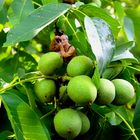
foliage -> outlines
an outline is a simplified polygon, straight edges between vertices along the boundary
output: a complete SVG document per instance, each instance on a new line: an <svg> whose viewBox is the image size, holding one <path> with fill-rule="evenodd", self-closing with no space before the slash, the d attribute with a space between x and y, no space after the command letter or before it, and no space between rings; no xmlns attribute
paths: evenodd
<svg viewBox="0 0 140 140"><path fill-rule="evenodd" d="M68 81L70 77L67 76L62 70L61 75L51 76L45 76L40 73L37 65L41 55L48 52L50 47L51 42L55 36L56 29L62 31L68 36L70 44L74 46L78 55L85 55L91 58L95 66L94 74L91 76L97 88L101 77L111 80L115 78L121 78L131 82L135 89L136 95L134 99L126 105L122 106L109 105L105 106L100 106L94 103L89 108L88 106L86 112L91 122L90 130L82 136L78 136L76 139L95 139L103 140L107 139L111 140L117 138L122 140L135 139L140 139L139 129L140 111L139 107L140 101L140 86L139 82L140 72L140 51L139 49L140 45L139 40L140 32L140 19L139 21L140 4L139 0L134 1L132 0L98 0L79 1L71 5L59 0L22 0L22 2L18 0L1 0L0 3L0 105L1 103L0 112L0 140L11 139L23 140L27 139L36 140L40 138L43 140L56 139L61 139L55 132L52 119L57 111L60 109L57 105L57 96L52 103L44 104L40 103L34 93L34 84L37 79L44 78L48 78L56 80ZM101 1L101 5L97 2Z"/></svg>

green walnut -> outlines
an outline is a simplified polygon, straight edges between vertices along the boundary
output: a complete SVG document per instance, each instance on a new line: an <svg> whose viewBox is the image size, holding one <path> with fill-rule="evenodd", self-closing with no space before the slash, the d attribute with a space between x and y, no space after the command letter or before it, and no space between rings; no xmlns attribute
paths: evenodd
<svg viewBox="0 0 140 140"><path fill-rule="evenodd" d="M87 133L90 128L90 123L89 119L85 114L80 111L78 111L78 113L81 119L82 123L82 127L80 133L80 135L82 135L86 133L86 131Z"/></svg>
<svg viewBox="0 0 140 140"><path fill-rule="evenodd" d="M116 95L114 100L113 103L113 104L118 105L123 105L127 103L132 100L135 94L134 89L134 88L131 83L123 79L114 79L113 81L112 79L113 85L114 83Z"/></svg>
<svg viewBox="0 0 140 140"><path fill-rule="evenodd" d="M86 75L90 75L93 71L94 66L92 61L89 57L82 55L81 56L77 56L72 59L71 60L68 64L67 67L67 74L70 76Z"/></svg>
<svg viewBox="0 0 140 140"><path fill-rule="evenodd" d="M84 105L88 105L93 103L96 98L97 94L97 90L95 86L90 77L89 77L85 75L79 75L81 76L76 76L71 79L68 84L67 89L68 96L69 96L71 100L75 102L76 104L84 106Z"/></svg>
<svg viewBox="0 0 140 140"><path fill-rule="evenodd" d="M40 102L44 103L47 102L51 102L56 92L56 85L54 81L50 79L41 79L43 80L39 80L35 83L34 88L36 95L40 101Z"/></svg>
<svg viewBox="0 0 140 140"><path fill-rule="evenodd" d="M60 54L56 52L49 52L45 54L41 56L41 57L38 63L38 67L39 71L40 71L45 75L53 75L57 70L61 68L63 64L63 60Z"/></svg>
<svg viewBox="0 0 140 140"><path fill-rule="evenodd" d="M97 97L95 102L100 105L105 105L109 104L114 100L115 96L115 86L114 85L110 80L101 78L100 81L100 82L97 92Z"/></svg>
<svg viewBox="0 0 140 140"><path fill-rule="evenodd" d="M79 135L79 134L81 130L82 124L81 119L79 115L76 110L70 108L66 108L61 110L55 115L54 120L54 126L57 133L62 137L68 139L72 139Z"/></svg>

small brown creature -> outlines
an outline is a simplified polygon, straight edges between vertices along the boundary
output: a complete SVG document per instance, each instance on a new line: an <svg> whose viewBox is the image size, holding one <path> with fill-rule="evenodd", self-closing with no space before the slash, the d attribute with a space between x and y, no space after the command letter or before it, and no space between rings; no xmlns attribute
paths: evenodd
<svg viewBox="0 0 140 140"><path fill-rule="evenodd" d="M57 35L56 35L54 39L51 41L50 50L51 51L59 52L60 51L61 41L61 37Z"/></svg>
<svg viewBox="0 0 140 140"><path fill-rule="evenodd" d="M50 50L52 51L59 52L64 59L68 60L75 56L76 51L74 47L69 44L67 35L64 34L60 36L56 35L54 39L52 40Z"/></svg>

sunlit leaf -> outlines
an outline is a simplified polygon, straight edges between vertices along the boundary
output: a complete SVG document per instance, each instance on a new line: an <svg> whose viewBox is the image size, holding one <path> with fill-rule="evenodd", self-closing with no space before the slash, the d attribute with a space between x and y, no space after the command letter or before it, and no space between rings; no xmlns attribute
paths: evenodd
<svg viewBox="0 0 140 140"><path fill-rule="evenodd" d="M134 26L132 20L128 17L125 16L124 19L124 30L126 34L128 40L130 41L134 41L135 37L134 39L135 36L134 35Z"/></svg>
<svg viewBox="0 0 140 140"><path fill-rule="evenodd" d="M2 94L1 95L2 101L7 112L8 116L9 119L12 125L12 127L15 133L16 137L17 140L37 139L48 140L50 139L50 137L48 133L47 134L42 124L41 123L39 118L37 114L20 98L15 94L12 92L6 92Z"/></svg>
<svg viewBox="0 0 140 140"><path fill-rule="evenodd" d="M140 61L140 48L139 50L140 46L140 41L139 40L140 34L139 30L140 32L140 19L139 21L140 17L140 13L139 15L140 11L140 5L135 8L127 8L125 12L126 12L127 16L129 16L132 20L133 21L135 34L136 46L133 50L133 52L135 55L136 57L137 55L137 59L138 57Z"/></svg>
<svg viewBox="0 0 140 140"><path fill-rule="evenodd" d="M120 19L118 20L122 26L123 22L123 19L125 14L124 9L121 2L117 1L114 2L115 14L117 15L117 19Z"/></svg>
<svg viewBox="0 0 140 140"><path fill-rule="evenodd" d="M138 60L134 57L134 55L129 51L135 46L135 42L131 41L129 42L127 42L121 45L116 48L115 53L112 60L113 61L124 59L132 59L136 61Z"/></svg>
<svg viewBox="0 0 140 140"><path fill-rule="evenodd" d="M6 47L10 45L14 45L19 42L24 41L30 40L31 39L36 35L43 29L48 25L58 18L60 16L67 12L67 10L72 6L65 4L47 4L37 9L28 16L19 24L15 26L11 30L8 34L6 43L4 43L4 47Z"/></svg>
<svg viewBox="0 0 140 140"><path fill-rule="evenodd" d="M93 20L88 17L85 17L85 22L84 20L85 26L85 27L89 43L91 46L92 51L96 57L97 63L99 67L99 71L101 75L102 73L106 67L110 62L113 56L115 47L115 43L114 38L110 29L106 22L98 18L93 18Z"/></svg>
<svg viewBox="0 0 140 140"><path fill-rule="evenodd" d="M88 5L83 5L78 9L80 10L86 14L87 16L94 17L98 17L106 21L110 26L111 30L112 30L114 35L117 36L118 33L120 29L118 21L111 17L104 9L96 7L97 6L90 5L86 4Z"/></svg>

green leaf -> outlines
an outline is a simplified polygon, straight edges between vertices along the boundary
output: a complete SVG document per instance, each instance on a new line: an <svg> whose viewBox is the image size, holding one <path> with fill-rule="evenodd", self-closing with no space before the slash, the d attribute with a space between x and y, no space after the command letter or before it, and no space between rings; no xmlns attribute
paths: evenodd
<svg viewBox="0 0 140 140"><path fill-rule="evenodd" d="M5 24L7 20L7 10L4 6L0 11L0 24Z"/></svg>
<svg viewBox="0 0 140 140"><path fill-rule="evenodd" d="M2 49L3 44L6 40L6 32L5 34L3 30L1 33L0 31L0 39L1 37L0 42L0 54ZM0 56L0 58L1 58L1 57Z"/></svg>
<svg viewBox="0 0 140 140"><path fill-rule="evenodd" d="M71 43L73 44L76 49L78 53L78 54L82 54L87 55L87 44L84 33L80 31L77 31L75 35L77 36L73 38L72 39ZM81 42L82 40L82 44Z"/></svg>
<svg viewBox="0 0 140 140"><path fill-rule="evenodd" d="M105 70L102 75L102 78L105 78L111 80L115 78L115 77L121 73L124 68L125 67L127 66L123 66L123 64L121 62L117 61L113 62L111 62Z"/></svg>
<svg viewBox="0 0 140 140"><path fill-rule="evenodd" d="M123 19L125 14L124 9L122 6L122 3L117 1L114 2L116 17L117 15L117 19L119 19L120 24L123 25Z"/></svg>
<svg viewBox="0 0 140 140"><path fill-rule="evenodd" d="M1 11L5 2L5 0L0 0L0 11Z"/></svg>
<svg viewBox="0 0 140 140"><path fill-rule="evenodd" d="M133 123L135 129L135 133L136 133L139 139L140 139L140 120L139 122L140 118L140 108L139 110L140 104L140 99L139 99L136 105L135 110L134 116Z"/></svg>
<svg viewBox="0 0 140 140"><path fill-rule="evenodd" d="M4 43L4 47L6 47L10 45L14 45L19 42L24 41L30 40L31 39L36 35L43 29L50 24L59 17L68 11L68 10L71 6L66 4L60 3L62 4L48 4L37 9L28 16L22 21L18 25L14 26L8 34L6 43Z"/></svg>
<svg viewBox="0 0 140 140"><path fill-rule="evenodd" d="M6 92L2 94L1 95L2 101L7 112L9 120L10 120L12 127L15 133L16 137L17 140L25 140L29 139L33 140L36 139L49 140L50 138L49 134L47 133L46 133L45 129L41 123L39 118L35 112L20 98L15 94L12 92Z"/></svg>
<svg viewBox="0 0 140 140"><path fill-rule="evenodd" d="M85 26L85 27L89 43L91 46L92 51L96 57L96 60L99 67L99 71L101 75L103 71L104 71L106 67L110 62L113 56L115 47L115 43L113 35L109 27L106 22L98 18L93 18L93 21L91 18L87 17L85 17L85 22L84 20Z"/></svg>
<svg viewBox="0 0 140 140"><path fill-rule="evenodd" d="M130 51L135 45L135 42L133 41L129 41L131 42L127 42L117 47L114 54L112 61L115 61L123 59L132 59L136 61L137 61L137 60Z"/></svg>
<svg viewBox="0 0 140 140"><path fill-rule="evenodd" d="M140 6L138 6L134 9L135 8L127 8L125 12L126 12L127 16L131 18L133 22L135 31L135 38L137 43L135 44L137 45L136 48L133 49L133 50L135 54L136 55L138 55L136 56L140 58L140 54L139 56L140 52L140 48L139 50L140 46L140 41L139 40L140 34L139 30L140 32L140 19L139 21L140 17L140 13L139 15L140 11Z"/></svg>
<svg viewBox="0 0 140 140"><path fill-rule="evenodd" d="M107 117L109 122L110 122L111 125L119 125L123 120L124 122L124 120L129 122L130 120L128 113L125 107L123 106L118 106L120 107L116 106L110 105L112 111L106 114L106 118Z"/></svg>
<svg viewBox="0 0 140 140"><path fill-rule="evenodd" d="M58 3L58 0L41 0L43 4L44 5L50 3Z"/></svg>
<svg viewBox="0 0 140 140"><path fill-rule="evenodd" d="M74 16L69 14L68 16L61 16L57 22L57 25L59 29L63 31L63 32L69 36L74 35L76 31L75 20Z"/></svg>
<svg viewBox="0 0 140 140"><path fill-rule="evenodd" d="M71 41L71 42L76 49L77 49L77 53L81 55L85 55L89 57L90 57L94 62L95 58L94 54L93 54L91 49L85 37L85 34L83 32L79 31L77 31L75 35L77 36L72 38L74 39Z"/></svg>
<svg viewBox="0 0 140 140"><path fill-rule="evenodd" d="M31 87L31 86L28 82L25 86L25 84L21 86L23 87L25 91L29 101L29 105L30 105L32 109L36 111L37 109L36 110L35 96L33 89L33 87Z"/></svg>
<svg viewBox="0 0 140 140"><path fill-rule="evenodd" d="M12 135L12 133L10 131L6 130L1 132L0 133L0 140L7 140L10 135Z"/></svg>
<svg viewBox="0 0 140 140"><path fill-rule="evenodd" d="M120 30L118 21L111 17L105 10L92 5L90 5L86 4L88 5L83 5L78 9L80 10L86 14L87 16L92 17L98 17L106 21L110 26L111 30L112 30L114 35L117 36L117 35L119 31Z"/></svg>
<svg viewBox="0 0 140 140"><path fill-rule="evenodd" d="M111 112L110 108L106 106L101 106L93 103L91 107L94 112L96 112L96 113L101 115L102 116L106 116L104 115L108 113Z"/></svg>
<svg viewBox="0 0 140 140"><path fill-rule="evenodd" d="M30 14L34 9L33 5L31 0L24 0L18 1L20 0L14 0L10 6L9 10L8 11L9 20L10 22L13 26L17 24Z"/></svg>
<svg viewBox="0 0 140 140"><path fill-rule="evenodd" d="M101 117L99 114L98 117L96 113L95 115L97 116L94 118L93 117L94 120L92 124L96 126L91 126L92 128L91 134L89 134L90 136L89 138L85 138L85 139L90 140L90 139L95 140L104 140L108 139L109 140L113 140L115 136L113 130L114 132L113 128L109 123L105 117ZM93 137L93 138L91 137L92 135ZM96 125L94 124L97 123ZM96 118L97 117L99 118Z"/></svg>
<svg viewBox="0 0 140 140"><path fill-rule="evenodd" d="M124 30L126 34L128 41L134 41L135 40L134 36L135 38L134 33L134 27L133 22L129 17L125 16L124 19Z"/></svg>
<svg viewBox="0 0 140 140"><path fill-rule="evenodd" d="M17 66L17 61L16 60L18 59L12 58L8 58L6 59L2 59L4 60L0 61L0 76L4 81L9 82L13 80L14 76L15 72L16 74Z"/></svg>
<svg viewBox="0 0 140 140"><path fill-rule="evenodd" d="M136 96L136 103L140 98L140 83L137 81L138 82L134 82L133 85L135 90ZM139 79L137 74L136 76L138 81L138 79ZM140 68L139 71L140 73Z"/></svg>
<svg viewBox="0 0 140 140"><path fill-rule="evenodd" d="M121 66L117 66L116 64L116 67L110 67L105 70L102 75L102 78L106 78L107 79L112 80L119 74L120 74L123 69L123 66L119 65Z"/></svg>
<svg viewBox="0 0 140 140"><path fill-rule="evenodd" d="M4 81L9 82L13 80L14 76L18 74L18 76L22 76L19 73L20 69L24 69L26 73L27 72L28 72L36 70L37 66L37 63L33 57L29 54L23 51L20 51L17 53L12 57L9 56L10 54L6 57L8 58L6 58L1 61L0 62L0 76Z"/></svg>
<svg viewBox="0 0 140 140"><path fill-rule="evenodd" d="M110 112L106 114L106 116L111 125L118 125L122 122L122 118L121 120L114 112Z"/></svg>
<svg viewBox="0 0 140 140"><path fill-rule="evenodd" d="M24 51L20 51L16 54L14 55L16 56L14 56L16 60L17 64L18 69L19 68L22 68L26 71L24 72L28 72L36 70L37 66L37 63L33 56L28 53L27 53Z"/></svg>
<svg viewBox="0 0 140 140"><path fill-rule="evenodd" d="M92 80L96 87L98 89L100 82L100 76L98 68L98 66L96 65L93 76L92 75Z"/></svg>

